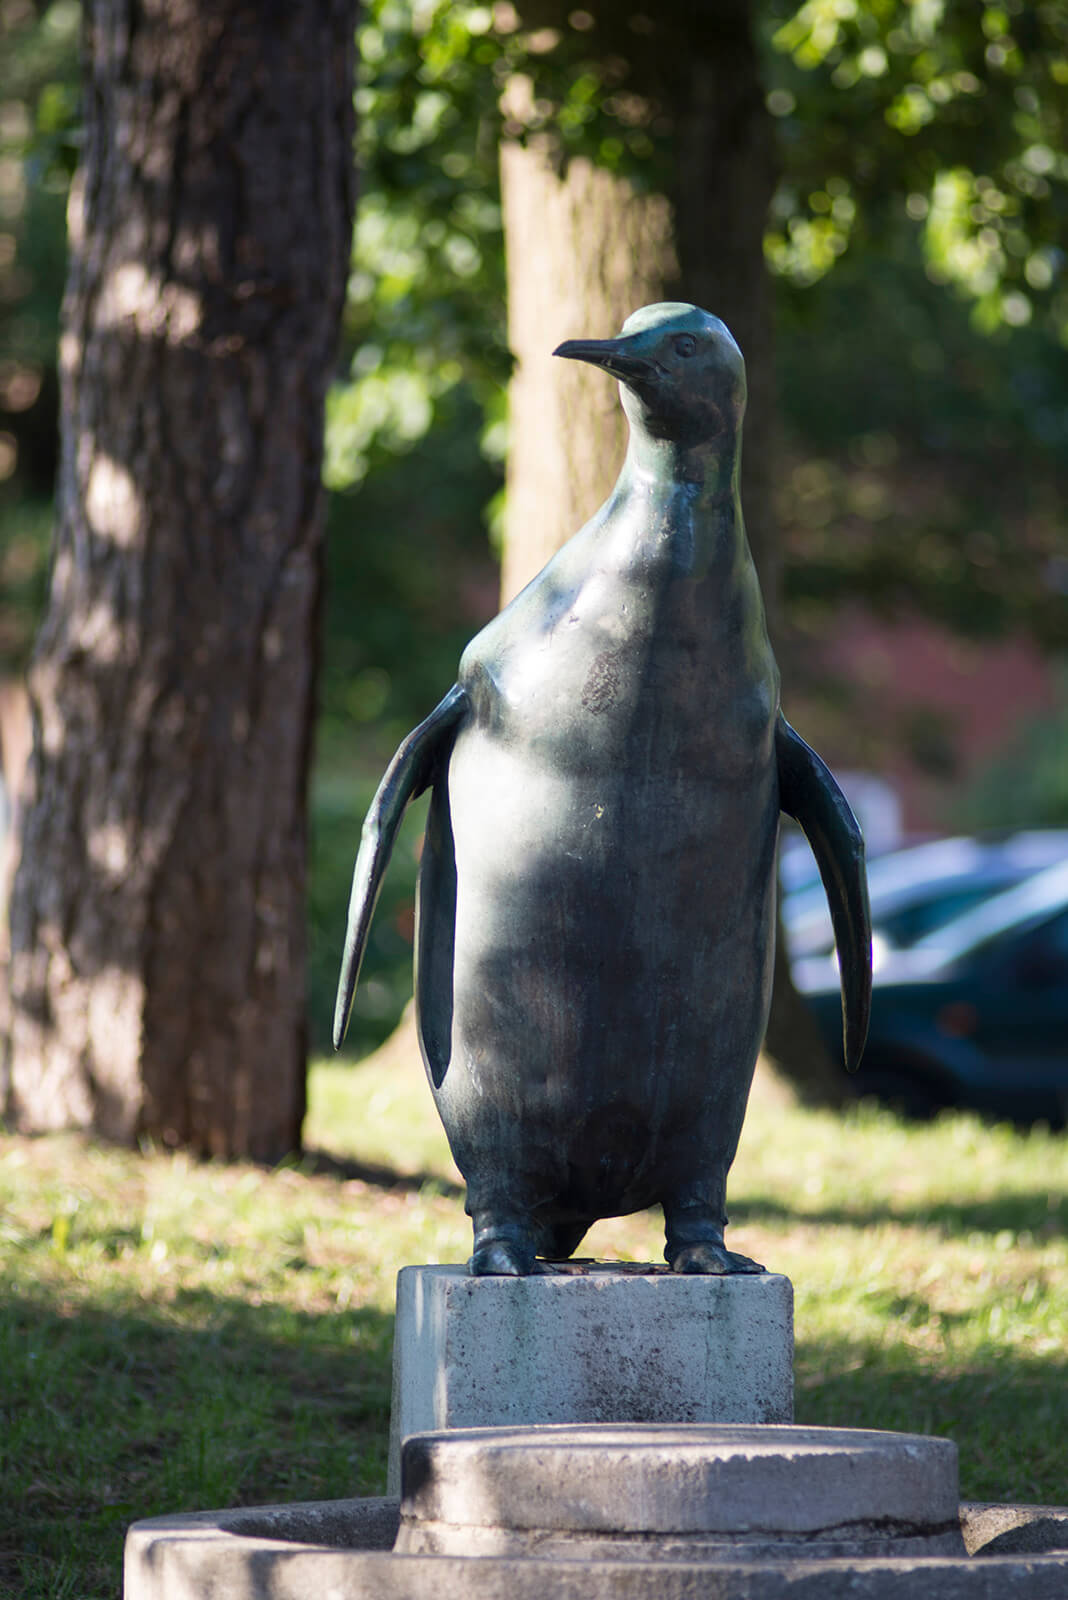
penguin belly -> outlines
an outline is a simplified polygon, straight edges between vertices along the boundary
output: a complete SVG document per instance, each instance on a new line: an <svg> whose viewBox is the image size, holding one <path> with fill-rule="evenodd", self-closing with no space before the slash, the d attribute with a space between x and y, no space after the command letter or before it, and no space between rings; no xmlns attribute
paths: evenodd
<svg viewBox="0 0 1068 1600"><path fill-rule="evenodd" d="M572 634L571 661L540 685L529 667L521 676L530 698L489 681L476 686L474 715L455 740L446 776L435 788L420 883L417 1001L422 1044L435 1098L475 1216L514 1217L543 1239L581 1233L594 1220L666 1202L705 1204L720 1212L769 1006L773 951L778 790L771 738L778 693L772 660L759 680L695 693L692 658L679 651L679 673L642 671L650 640L637 638L616 659L616 694L604 693L603 640ZM718 692L730 706L716 717Z"/></svg>

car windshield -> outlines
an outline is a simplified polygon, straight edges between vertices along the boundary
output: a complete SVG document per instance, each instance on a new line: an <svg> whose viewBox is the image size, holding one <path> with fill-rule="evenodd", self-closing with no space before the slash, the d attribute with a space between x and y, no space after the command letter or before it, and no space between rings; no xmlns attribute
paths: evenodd
<svg viewBox="0 0 1068 1600"><path fill-rule="evenodd" d="M873 918L880 932L898 948L909 946L991 896L1006 885L1006 879L987 881L976 881L955 887L951 890L932 891L930 898L922 898L895 911L881 915L877 905L872 908ZM919 886L916 891L918 897L924 894L925 886Z"/></svg>
<svg viewBox="0 0 1068 1600"><path fill-rule="evenodd" d="M1023 879L1068 858L1068 829L1032 829L1001 836L957 836L931 840L873 858L867 867L873 924L888 948L906 949L941 925ZM791 889L784 897L783 916L788 942L793 956L814 955L832 949L833 933L823 886L818 883Z"/></svg>
<svg viewBox="0 0 1068 1600"><path fill-rule="evenodd" d="M1011 889L989 899L931 932L917 942L914 948L918 953L937 953L947 961L957 959L992 940L1003 933L1055 912L1068 901L1068 860L1033 875Z"/></svg>

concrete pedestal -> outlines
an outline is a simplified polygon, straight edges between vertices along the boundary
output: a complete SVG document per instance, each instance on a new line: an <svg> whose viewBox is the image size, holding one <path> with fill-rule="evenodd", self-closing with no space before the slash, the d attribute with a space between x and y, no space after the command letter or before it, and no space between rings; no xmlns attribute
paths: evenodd
<svg viewBox="0 0 1068 1600"><path fill-rule="evenodd" d="M780 1275L686 1276L651 1267L569 1264L566 1269L524 1278L471 1277L463 1266L407 1267L398 1276L389 1470L390 1493L399 1493L401 1443L413 1433L461 1428L573 1423L788 1423L793 1417L793 1298L790 1280Z"/></svg>

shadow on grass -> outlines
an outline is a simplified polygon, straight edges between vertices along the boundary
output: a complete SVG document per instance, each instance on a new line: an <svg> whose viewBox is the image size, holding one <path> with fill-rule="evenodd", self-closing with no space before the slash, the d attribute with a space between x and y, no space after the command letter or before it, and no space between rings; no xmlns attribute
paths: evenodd
<svg viewBox="0 0 1068 1600"><path fill-rule="evenodd" d="M374 1187L401 1192L420 1192L427 1189L447 1197L463 1197L466 1191L463 1186L439 1174L429 1172L403 1173L384 1164L372 1163L336 1156L328 1152L312 1148L305 1150L296 1164L301 1173L310 1176L331 1176L343 1181L358 1180Z"/></svg>
<svg viewBox="0 0 1068 1600"><path fill-rule="evenodd" d="M957 1204L948 1201L920 1207L896 1204L793 1209L771 1198L734 1199L730 1208L734 1224L797 1222L865 1228L887 1222L940 1229L946 1235L966 1236L974 1232L995 1234L1004 1230L1048 1236L1068 1232L1068 1208L1058 1206L1060 1196L1041 1186L1031 1192ZM400 1192L432 1191L447 1198L464 1199L464 1185L432 1172L404 1173L386 1165L338 1157L319 1149L305 1150L297 1165L303 1174L361 1181L373 1187Z"/></svg>
<svg viewBox="0 0 1068 1600"><path fill-rule="evenodd" d="M170 1304L138 1310L66 1307L26 1295L0 1294L0 1595L111 1600L119 1590L123 1538L130 1521L167 1512L379 1493L384 1490L391 1379L392 1316L369 1307L316 1314L218 1297L199 1289L177 1293Z"/></svg>
<svg viewBox="0 0 1068 1600"><path fill-rule="evenodd" d="M886 1429L940 1435L954 1439L959 1449L962 1499L1062 1504L1068 1494L1068 1360L1042 1360L1006 1350L981 1363L948 1372L929 1355L896 1341L882 1349L841 1343L798 1341L795 1360L795 1412L798 1423Z"/></svg>
<svg viewBox="0 0 1068 1600"><path fill-rule="evenodd" d="M792 1210L776 1200L760 1198L735 1200L730 1207L734 1224L793 1222L866 1228L888 1222L909 1226L938 1228L946 1235L966 1236L974 1232L995 1234L1004 1230L1047 1235L1063 1233L1068 1225L1068 1209L1051 1207L1060 1197L1041 1186L1030 1192L956 1204L949 1202L912 1206L893 1203L876 1206L838 1206Z"/></svg>

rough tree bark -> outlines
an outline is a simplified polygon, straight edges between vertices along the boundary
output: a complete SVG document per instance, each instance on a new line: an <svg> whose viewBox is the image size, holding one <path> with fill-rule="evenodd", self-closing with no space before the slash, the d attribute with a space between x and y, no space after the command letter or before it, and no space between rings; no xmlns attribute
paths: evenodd
<svg viewBox="0 0 1068 1600"><path fill-rule="evenodd" d="M693 302L722 317L746 356L749 385L742 470L745 521L775 634L780 565L772 509L775 443L772 306L763 260L763 235L776 175L771 120L766 110L748 0L661 0L661 4L590 4L583 8L583 46L628 97L628 115L645 122L670 143L671 163L651 192L577 157L565 165L549 132L518 137L531 121L533 98L524 79L510 84L504 107L518 136L502 148L501 173L507 261L509 342L517 363L510 393L511 435L502 568L502 599L511 599L607 496L622 459L624 426L613 385L582 363L552 360L551 349L566 337L608 337L640 304L675 299ZM766 1050L784 1074L808 1099L841 1103L845 1090L806 1008L794 991L786 961L779 960ZM557 0L523 0L517 7L524 27L567 31L572 6Z"/></svg>
<svg viewBox="0 0 1068 1600"><path fill-rule="evenodd" d="M145 1136L215 1155L274 1159L298 1146L304 1105L304 937L305 809L322 571L321 421L344 293L351 237L354 0L89 0L85 22L86 146L70 209L70 268L62 340L62 449L50 599L29 680L36 729L21 861L12 900L12 1017L0 1106L23 1131L77 1125L122 1142Z"/></svg>

